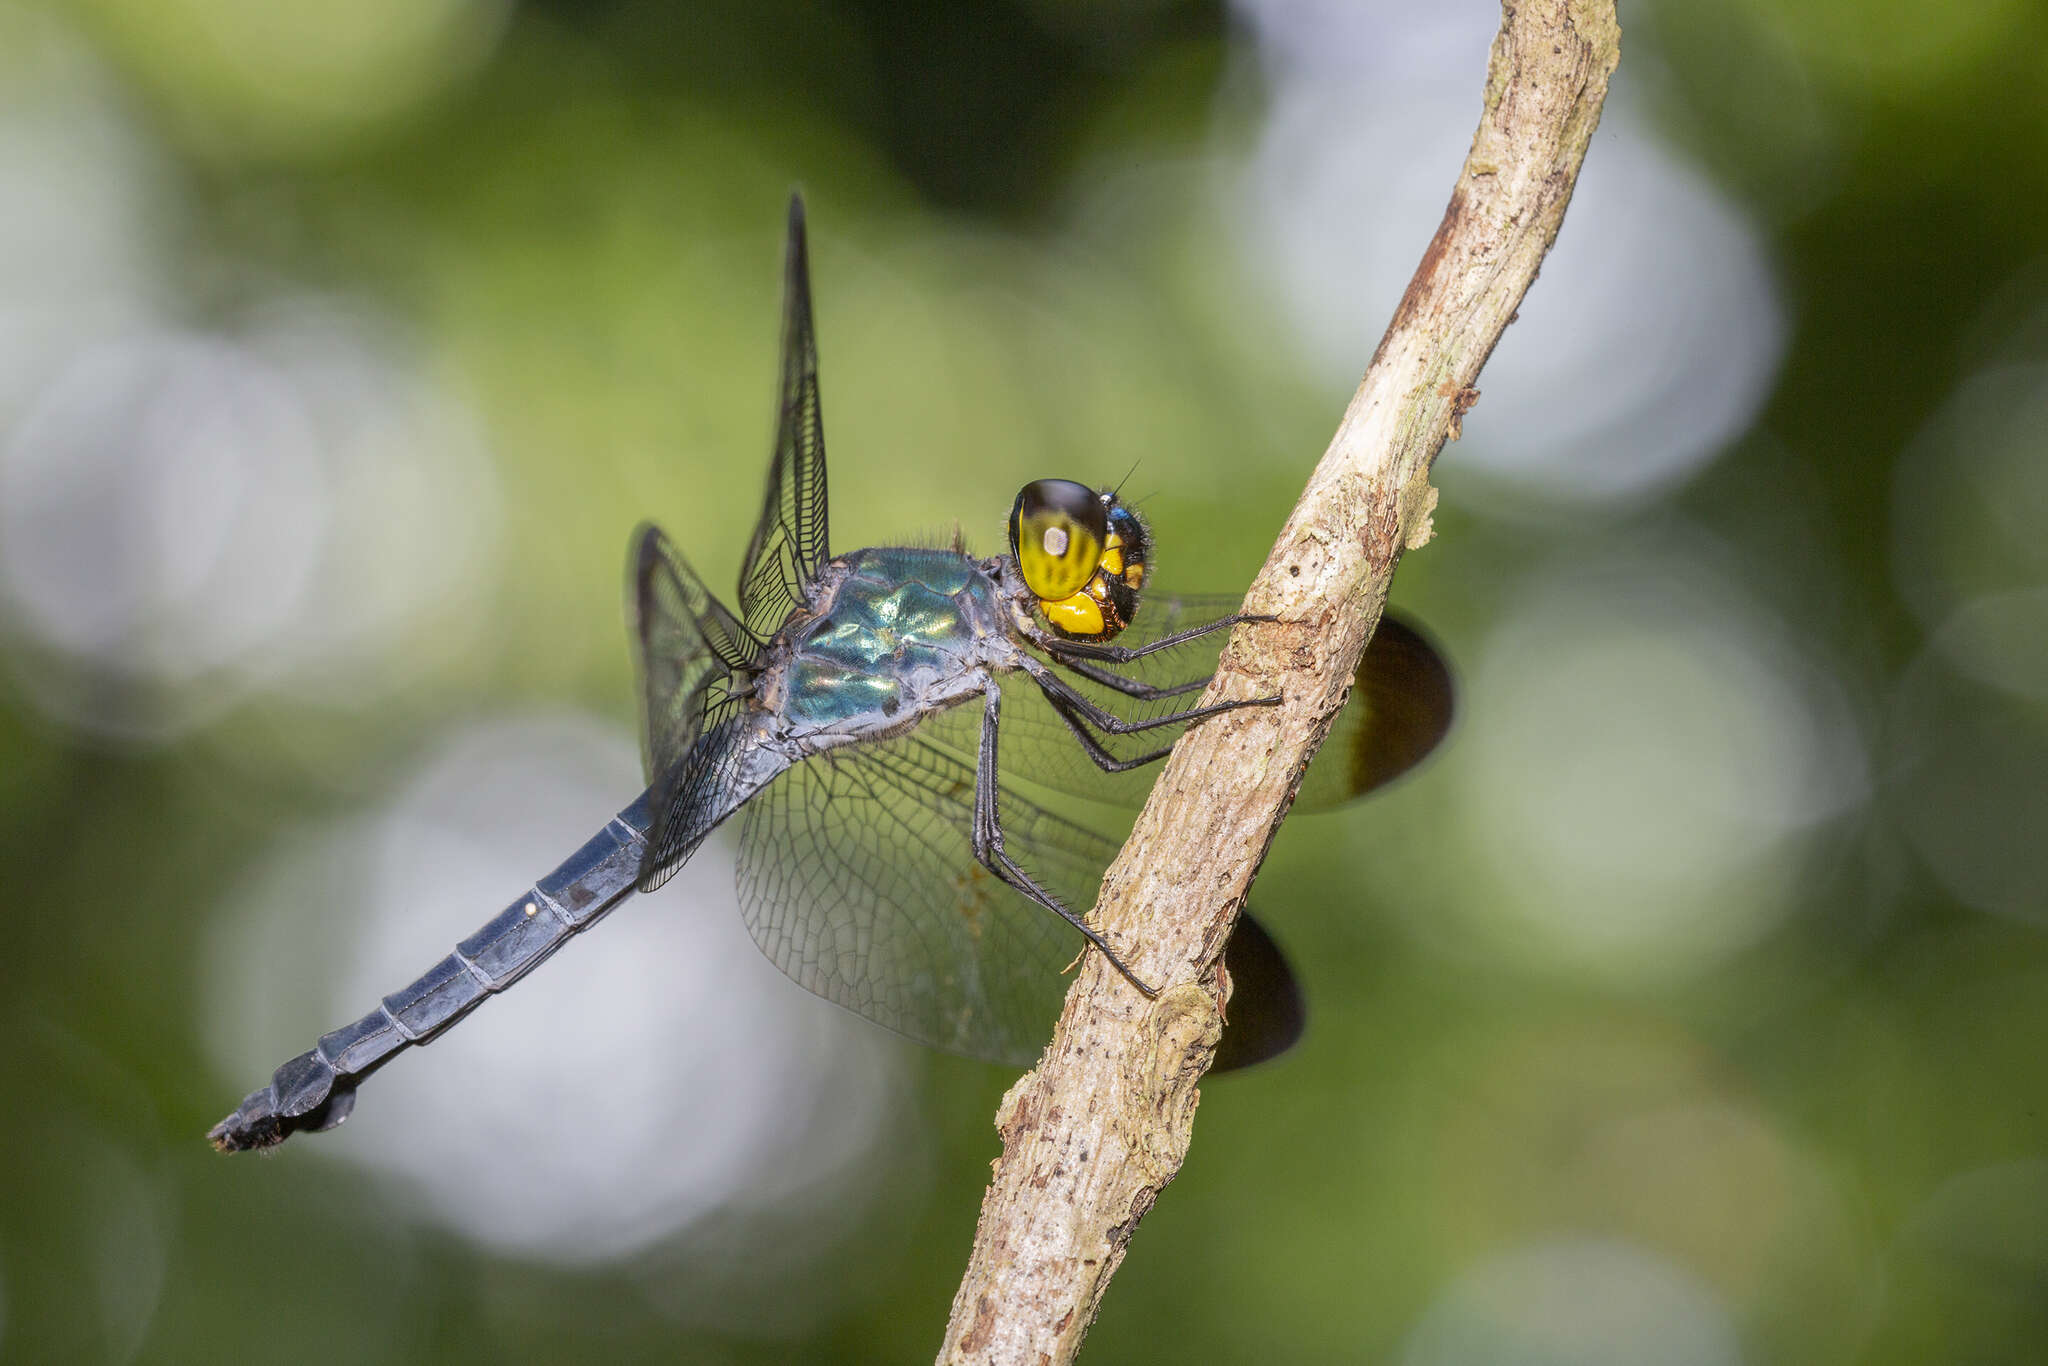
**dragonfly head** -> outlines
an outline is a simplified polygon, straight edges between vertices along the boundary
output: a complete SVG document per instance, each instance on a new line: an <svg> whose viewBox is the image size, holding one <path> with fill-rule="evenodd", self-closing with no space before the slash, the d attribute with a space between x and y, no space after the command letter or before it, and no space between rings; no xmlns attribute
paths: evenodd
<svg viewBox="0 0 2048 1366"><path fill-rule="evenodd" d="M1073 480L1045 479L1026 484L1018 495L1009 519L1010 551L1019 571L1049 624L1063 637L1106 641L1130 624L1150 565L1150 535L1138 513L1120 502L1114 489L1094 490Z"/></svg>

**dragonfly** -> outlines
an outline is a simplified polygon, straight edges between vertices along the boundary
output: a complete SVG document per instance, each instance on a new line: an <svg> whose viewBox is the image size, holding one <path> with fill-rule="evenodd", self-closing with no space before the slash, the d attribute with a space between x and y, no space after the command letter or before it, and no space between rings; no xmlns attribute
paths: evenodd
<svg viewBox="0 0 2048 1366"><path fill-rule="evenodd" d="M1063 479L1033 480L1011 505L1007 554L975 559L962 545L830 551L825 452L803 201L791 198L785 254L779 413L764 505L743 560L735 611L716 598L658 526L642 525L628 553L628 613L636 657L646 789L588 841L417 979L284 1064L208 1135L220 1151L260 1150L345 1120L362 1081L407 1048L426 1043L530 971L632 894L659 888L724 821L739 817L738 898L749 932L769 959L797 984L870 1020L941 1050L1018 1066L1038 1055L1070 966L1092 947L1139 992L1155 994L1084 914L1118 848L1117 813L1141 805L1155 764L1190 723L1276 697L1186 703L1209 684L1216 652L1229 628L1269 623L1222 597L1176 597L1151 591L1152 531L1118 492ZM1322 753L1305 773L1296 805L1322 808L1382 786L1415 766L1446 733L1453 705L1449 670L1419 630L1390 615L1380 623ZM1284 1052L1302 1033L1305 1014L1299 982L1272 936L1247 913L1224 950L1234 996L1214 1066L1242 1067Z"/></svg>

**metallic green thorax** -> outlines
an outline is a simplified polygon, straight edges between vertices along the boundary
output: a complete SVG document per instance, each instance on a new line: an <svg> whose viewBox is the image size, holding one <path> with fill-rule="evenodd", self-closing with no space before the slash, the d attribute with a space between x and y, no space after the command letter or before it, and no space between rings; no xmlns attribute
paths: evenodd
<svg viewBox="0 0 2048 1366"><path fill-rule="evenodd" d="M874 548L844 557L844 576L818 607L818 616L794 631L788 679L787 716L792 732L862 730L888 725L899 713L907 719L923 707L949 702L964 669L995 664L990 649L1001 622L997 587L977 562L955 551L906 548Z"/></svg>

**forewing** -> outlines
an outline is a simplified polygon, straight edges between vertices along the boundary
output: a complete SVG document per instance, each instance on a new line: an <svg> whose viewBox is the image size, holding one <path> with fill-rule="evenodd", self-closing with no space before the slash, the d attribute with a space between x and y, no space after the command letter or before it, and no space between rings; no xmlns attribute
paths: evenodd
<svg viewBox="0 0 2048 1366"><path fill-rule="evenodd" d="M686 754L711 721L737 706L730 693L738 674L752 665L760 650L759 642L705 586L660 528L646 523L635 534L629 565L628 602L640 689L643 760L650 782L667 771Z"/></svg>
<svg viewBox="0 0 2048 1366"><path fill-rule="evenodd" d="M762 513L742 565L739 608L749 630L764 640L780 628L792 609L804 601L809 587L828 556L827 479L808 268L804 212L800 197L792 196L789 214L777 436Z"/></svg>
<svg viewBox="0 0 2048 1366"><path fill-rule="evenodd" d="M831 752L799 763L747 806L741 835L740 901L748 929L773 963L802 986L895 1031L948 1051L1016 1066L1034 1061L1049 1036L1069 979L1063 972L1087 946L1072 928L977 865L970 844L975 769L955 753L980 724L981 708L963 705L931 719L909 737ZM1000 812L1007 848L1039 883L1082 914L1090 911L1118 841L1029 800L1004 786ZM1227 950L1226 963L1237 983L1218 1066L1242 1066L1282 1052L1301 1033L1301 997L1278 947L1255 924Z"/></svg>

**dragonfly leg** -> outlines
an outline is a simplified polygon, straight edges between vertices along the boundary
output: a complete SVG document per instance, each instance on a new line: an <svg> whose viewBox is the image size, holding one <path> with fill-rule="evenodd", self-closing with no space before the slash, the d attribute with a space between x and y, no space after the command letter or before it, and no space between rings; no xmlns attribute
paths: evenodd
<svg viewBox="0 0 2048 1366"><path fill-rule="evenodd" d="M1198 691L1207 686L1213 675L1205 675L1178 685L1160 686L1149 684L1117 674L1112 670L1077 659L1069 659L1054 653L1054 661L1066 669L1123 694L1142 700L1162 700Z"/></svg>
<svg viewBox="0 0 2048 1366"><path fill-rule="evenodd" d="M1117 663L1128 662L1246 622L1271 622L1279 620L1274 615L1239 613L1229 615L1204 624L1168 634L1141 646L1131 647L1100 644L1063 638L1043 642L1048 651L1060 656Z"/></svg>
<svg viewBox="0 0 2048 1366"><path fill-rule="evenodd" d="M1056 707L1063 702L1096 728L1111 734L1129 734L1199 719L1216 714L1245 707L1278 705L1282 700L1280 696L1226 701L1185 709L1138 721L1125 720L1104 709L1034 658L1025 655L1022 666Z"/></svg>
<svg viewBox="0 0 2048 1366"><path fill-rule="evenodd" d="M1172 751L1171 743L1131 758L1122 758L1109 751L1085 726L1070 704L1062 697L1048 694L1047 700L1066 727L1080 744L1090 760L1106 773L1121 773L1131 771L1163 759Z"/></svg>
<svg viewBox="0 0 2048 1366"><path fill-rule="evenodd" d="M1145 982L1125 963L1099 932L1030 877L1006 852L998 805L998 732L1000 712L1000 690L991 679L985 693L985 712L978 751L971 842L976 860L1000 879L1068 922L1105 956L1106 961L1147 998L1156 998L1159 990Z"/></svg>

